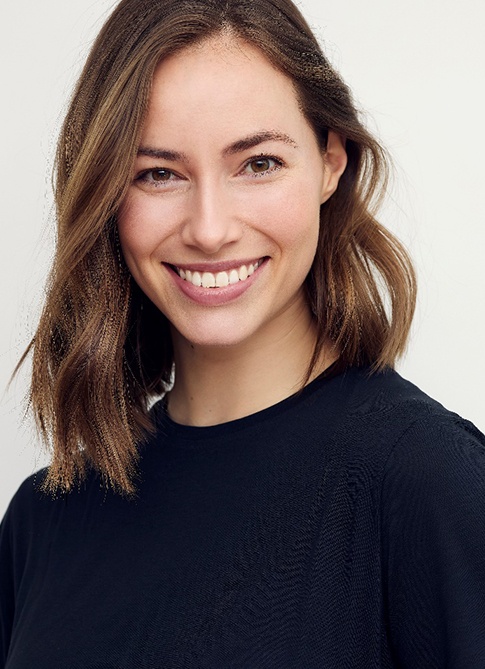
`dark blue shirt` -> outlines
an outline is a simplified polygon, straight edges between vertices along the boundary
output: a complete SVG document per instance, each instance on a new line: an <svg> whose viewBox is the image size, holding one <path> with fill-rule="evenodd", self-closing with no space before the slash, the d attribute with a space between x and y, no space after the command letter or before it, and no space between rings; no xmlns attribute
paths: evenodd
<svg viewBox="0 0 485 669"><path fill-rule="evenodd" d="M38 491L44 473L29 478L17 492L4 518L0 538L0 667L20 669L485 669L485 438L471 424L445 409L392 370L369 377L368 370L351 370L329 378L321 376L297 395L246 418L211 427L180 426L170 420L161 402L153 409L158 432L141 449L137 498L130 501L104 489L94 472L78 490L53 500Z"/></svg>

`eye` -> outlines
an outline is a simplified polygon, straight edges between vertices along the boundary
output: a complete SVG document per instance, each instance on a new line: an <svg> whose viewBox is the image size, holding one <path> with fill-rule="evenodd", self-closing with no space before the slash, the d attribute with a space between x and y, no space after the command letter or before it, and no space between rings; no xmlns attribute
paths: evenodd
<svg viewBox="0 0 485 669"><path fill-rule="evenodd" d="M276 171L282 167L283 163L281 160L275 157L267 156L262 155L251 159L247 161L242 172L256 176L264 175L270 172Z"/></svg>
<svg viewBox="0 0 485 669"><path fill-rule="evenodd" d="M142 182L143 184L156 186L159 184L161 185L173 180L176 176L174 172L168 169L164 168L158 168L154 169L145 170L136 176L135 181Z"/></svg>

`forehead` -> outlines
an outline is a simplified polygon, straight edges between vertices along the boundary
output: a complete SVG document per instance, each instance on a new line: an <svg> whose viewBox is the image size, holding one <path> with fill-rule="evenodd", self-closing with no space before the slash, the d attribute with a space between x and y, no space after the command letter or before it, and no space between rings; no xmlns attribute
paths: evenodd
<svg viewBox="0 0 485 669"><path fill-rule="evenodd" d="M240 125L239 134L255 131L254 126L270 127L285 133L284 127L293 126L293 133L301 126L300 131L308 132L308 125L301 110L292 80L275 68L260 50L251 44L234 37L218 36L187 48L163 60L156 68L144 131L144 141L151 139L145 135L153 130L162 128L168 133L184 128L183 133L189 131L211 132L216 129L233 133L235 125Z"/></svg>
<svg viewBox="0 0 485 669"><path fill-rule="evenodd" d="M200 88L204 89L211 83L212 77L223 79L227 77L235 78L233 88L238 89L244 82L244 76L250 74L254 88L260 83L272 87L278 85L286 89L287 93L293 92L293 86L291 80L276 68L267 58L262 51L252 44L233 36L221 34L190 46L164 59L156 68L154 81L165 85L176 84L177 80L183 79L178 83L193 86L198 83Z"/></svg>

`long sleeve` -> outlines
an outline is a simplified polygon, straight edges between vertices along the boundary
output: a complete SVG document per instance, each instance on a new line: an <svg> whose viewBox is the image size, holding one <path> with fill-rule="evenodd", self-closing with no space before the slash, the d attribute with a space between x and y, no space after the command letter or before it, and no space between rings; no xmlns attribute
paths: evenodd
<svg viewBox="0 0 485 669"><path fill-rule="evenodd" d="M36 555L36 548L31 542L36 524L36 518L34 513L36 497L35 492L37 483L43 473L39 472L25 480L11 501L0 526L0 669L5 666L13 645L12 637L15 624L26 595L31 589L32 580L26 574L25 568L29 554Z"/></svg>
<svg viewBox="0 0 485 669"><path fill-rule="evenodd" d="M13 558L11 541L10 522L10 508L5 517L0 525L0 667L4 668L9 646L13 619L14 609Z"/></svg>
<svg viewBox="0 0 485 669"><path fill-rule="evenodd" d="M485 665L485 443L482 435L469 423L449 414L441 419L421 420L412 425L393 450L387 462L382 491L382 564L387 613L388 634L395 662L401 669L483 669Z"/></svg>

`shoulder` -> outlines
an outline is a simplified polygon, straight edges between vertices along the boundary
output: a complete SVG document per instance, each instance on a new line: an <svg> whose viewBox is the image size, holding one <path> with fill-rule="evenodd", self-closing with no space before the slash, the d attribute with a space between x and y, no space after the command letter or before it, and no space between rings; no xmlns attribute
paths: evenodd
<svg viewBox="0 0 485 669"><path fill-rule="evenodd" d="M366 417L368 421L382 424L384 430L392 436L385 469L387 482L394 478L413 476L419 471L421 478L430 472L433 476L452 477L458 482L467 470L478 474L484 465L485 451L485 436L469 421L446 408L392 369L360 381L349 405L349 415Z"/></svg>
<svg viewBox="0 0 485 669"><path fill-rule="evenodd" d="M100 489L98 478L94 472L89 471L85 480L77 487L68 493L60 493L56 495L44 491L43 485L49 468L43 468L25 479L12 498L2 521L2 531L4 539L6 533L16 538L16 540L29 542L40 537L46 528L56 523L56 518L59 514L68 511L72 514L83 507L87 499Z"/></svg>
<svg viewBox="0 0 485 669"><path fill-rule="evenodd" d="M479 524L485 530L485 436L470 422L450 412L421 415L408 425L394 445L386 461L382 484L382 501L385 517L391 526L397 523L397 512L403 516L399 522L413 522L412 518L419 515L422 527L456 522L466 521L461 529L456 527L458 533L467 532L473 523Z"/></svg>
<svg viewBox="0 0 485 669"><path fill-rule="evenodd" d="M441 471L441 477L453 477L458 486L461 477L478 476L485 452L485 437L473 424L447 409L416 386L392 370L371 374L365 369L352 369L331 380L341 392L342 399L337 437L339 444L345 451L344 462L362 462L375 473L378 481L389 488L404 486L407 478L435 476Z"/></svg>
<svg viewBox="0 0 485 669"><path fill-rule="evenodd" d="M40 491L40 487L45 476L47 470L43 469L27 478L20 486L10 502L0 526L0 560L3 569L1 578L7 578L7 572L13 568L13 562L20 562L25 559L32 538L36 532L41 531L39 501L41 506L44 497ZM6 587L5 582L1 587Z"/></svg>
<svg viewBox="0 0 485 669"><path fill-rule="evenodd" d="M450 414L443 406L410 381L404 378L392 368L373 373L369 368L352 368L343 373L343 382L346 382L351 390L351 395L349 399L349 409L353 415L369 415L386 412L405 413L411 420L420 416Z"/></svg>
<svg viewBox="0 0 485 669"><path fill-rule="evenodd" d="M451 442L455 439L470 439L475 443L483 443L484 435L470 422L446 408L415 385L401 376L394 370L389 369L372 374L366 369L352 369L344 374L341 383L348 386L346 406L346 416L348 420L361 420L368 425L381 425L395 440L395 445L401 441L422 443Z"/></svg>
<svg viewBox="0 0 485 669"><path fill-rule="evenodd" d="M41 491L43 482L47 473L47 468L44 468L27 477L22 483L12 498L8 507L4 518L4 522L8 521L12 518L17 522L23 523L35 512L38 507L39 502L45 501L46 495Z"/></svg>
<svg viewBox="0 0 485 669"><path fill-rule="evenodd" d="M383 549L392 574L424 573L433 568L454 571L475 569L485 585L485 564L483 560L483 546L485 542L485 436L470 422L445 408L419 391L413 398L407 397L399 406L397 413L391 412L392 422L400 418L400 426L392 429L395 437L383 463L380 492L381 522Z"/></svg>
<svg viewBox="0 0 485 669"><path fill-rule="evenodd" d="M423 476L428 472L445 476L453 476L456 480L460 479L461 473L470 469L475 470L485 465L485 435L469 421L452 412L444 410L440 411L418 413L401 434L389 456L386 469L389 474L398 469L404 473L409 469L413 470L418 467Z"/></svg>
<svg viewBox="0 0 485 669"><path fill-rule="evenodd" d="M380 481L380 527L383 585L386 604L388 629L397 655L406 666L438 666L483 667L485 660L485 565L483 549L485 542L485 436L472 424L419 392L410 391L387 415L392 422L400 421L401 425L391 428L395 438L385 460Z"/></svg>

